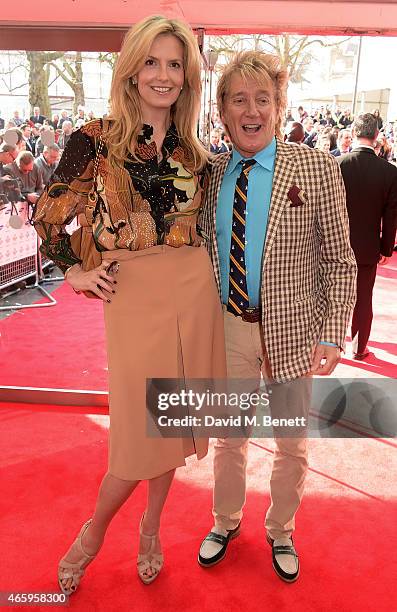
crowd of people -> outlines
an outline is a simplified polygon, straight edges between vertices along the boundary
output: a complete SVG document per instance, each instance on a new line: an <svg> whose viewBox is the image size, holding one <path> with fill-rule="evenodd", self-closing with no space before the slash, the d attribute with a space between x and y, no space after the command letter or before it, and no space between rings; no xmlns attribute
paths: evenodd
<svg viewBox="0 0 397 612"><path fill-rule="evenodd" d="M19 150L25 149L31 152L37 158L42 152L43 148L42 141L42 137L45 132L51 132L53 142L59 146L62 151L64 149L73 131L80 128L87 122L95 118L92 110L87 112L83 106L78 106L77 114L74 116L66 110L62 110L59 114L52 114L52 119L41 114L40 107L35 106L31 116L22 118L19 111L15 110L12 117L7 121L0 117L0 137L6 131L13 130L17 133Z"/></svg>
<svg viewBox="0 0 397 612"><path fill-rule="evenodd" d="M299 106L294 113L291 107L287 108L284 124L284 140L289 143L302 144L311 148L317 148L323 151L328 152L337 157L351 151L353 146L352 128L354 117L348 107L342 111L339 107L333 108L322 105L309 113L303 106ZM380 115L379 109L374 109L372 113L376 118L379 132L376 143L375 151L378 156L387 160L395 162L397 158L397 125L390 122L385 123ZM218 111L214 108L211 119L210 151L214 154L222 153L232 149L230 141L220 119Z"/></svg>
<svg viewBox="0 0 397 612"><path fill-rule="evenodd" d="M10 196L12 201L17 199L35 204L39 196L43 191L58 164L62 154L73 132L79 129L94 117L93 111L86 112L84 106L79 106L76 115L72 116L67 110L63 110L58 114L53 114L51 119L41 113L40 107L35 106L31 117L21 118L19 110L14 110L12 118L6 121L0 117L0 193L4 192ZM16 179L18 186L12 180Z"/></svg>
<svg viewBox="0 0 397 612"><path fill-rule="evenodd" d="M287 109L285 121L285 140L292 143L301 144L328 152L336 157L351 152L353 144L352 127L355 118L349 108L342 110L338 107L332 109L328 106L322 106L309 113L300 105L294 117L291 108ZM390 122L385 123L380 115L379 109L374 109L372 113L376 119L379 132L376 143L375 151L378 156L389 161L396 161L397 153L397 126Z"/></svg>
<svg viewBox="0 0 397 612"><path fill-rule="evenodd" d="M34 204L57 166L61 156L73 132L94 118L93 110L87 111L80 105L75 116L67 110L52 114L51 119L41 113L40 107L36 106L29 118L22 118L16 109L8 122L0 117L0 181L2 176L23 179L20 187L22 195ZM284 124L284 140L289 143L302 144L311 148L317 148L338 157L351 151L353 144L351 127L355 118L349 109L332 108L322 105L309 113L303 106L298 106L295 113L291 107L287 109ZM379 132L374 152L380 157L395 162L397 158L397 124L385 123L380 115L379 110L375 109L373 113L377 119ZM220 118L218 111L215 106L211 117L210 152L215 155L232 150L232 144ZM2 143L2 135L6 131L15 133L15 147L9 147L7 143ZM7 159L12 156L11 162L4 163L1 159ZM1 152L8 153L4 157Z"/></svg>
<svg viewBox="0 0 397 612"><path fill-rule="evenodd" d="M92 110L86 111L85 106L79 105L77 109L77 113L74 115L67 110L63 109L58 113L53 113L51 118L41 114L41 110L39 106L33 107L33 114L29 117L21 118L19 110L15 110L12 116L7 121L2 118L0 113L0 131L12 128L20 128L27 123L32 128L36 126L39 130L41 126L49 127L60 134L64 121L70 121L73 127L77 129L79 128L87 122L95 118L94 112Z"/></svg>

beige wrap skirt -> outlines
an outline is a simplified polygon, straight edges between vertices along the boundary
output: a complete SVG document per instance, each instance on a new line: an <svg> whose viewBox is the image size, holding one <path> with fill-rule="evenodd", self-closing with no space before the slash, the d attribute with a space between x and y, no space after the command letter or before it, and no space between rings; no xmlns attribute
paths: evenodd
<svg viewBox="0 0 397 612"><path fill-rule="evenodd" d="M226 364L222 310L209 257L205 248L184 246L177 248L160 245L140 251L117 250L104 252L102 256L105 261L119 261L116 290L110 304L104 302L104 309L108 356L110 425L109 440L109 472L120 479L139 480L154 478L172 469L185 464L185 458L195 453L199 459L207 455L208 439L194 436L193 430L187 435L171 438L149 435L147 428L146 381L152 378L192 379L197 378L226 379Z"/></svg>

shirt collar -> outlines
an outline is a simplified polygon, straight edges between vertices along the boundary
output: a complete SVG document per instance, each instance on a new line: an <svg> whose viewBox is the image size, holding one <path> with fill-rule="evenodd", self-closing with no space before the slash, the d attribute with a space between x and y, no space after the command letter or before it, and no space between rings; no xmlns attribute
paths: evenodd
<svg viewBox="0 0 397 612"><path fill-rule="evenodd" d="M249 159L255 159L256 162L265 169L271 171L273 170L274 162L276 154L276 139L274 136L270 143L264 148L253 156L249 158L244 158L234 147L233 149L232 156L230 160L227 168L225 174L229 175L233 173L237 166L242 160Z"/></svg>
<svg viewBox="0 0 397 612"><path fill-rule="evenodd" d="M360 144L358 143L354 145L352 150L355 150L359 148L365 148L371 150L373 153L374 151L374 147L369 146L371 145Z"/></svg>
<svg viewBox="0 0 397 612"><path fill-rule="evenodd" d="M140 132L138 133L137 140L138 145L149 147L148 151L149 158L155 157L156 153L154 149L150 147L151 143L154 142L153 135L153 127L149 124L143 124ZM171 122L169 127L164 138L163 147L168 153L172 153L177 147L180 143L180 139L174 122Z"/></svg>

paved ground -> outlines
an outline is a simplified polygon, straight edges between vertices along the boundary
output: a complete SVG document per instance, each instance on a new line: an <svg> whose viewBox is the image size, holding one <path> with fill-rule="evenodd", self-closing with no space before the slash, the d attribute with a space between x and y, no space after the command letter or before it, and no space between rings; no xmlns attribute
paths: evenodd
<svg viewBox="0 0 397 612"><path fill-rule="evenodd" d="M13 286L7 288L0 292L0 307L7 307L32 304L44 297L40 290L34 288L34 275L32 277ZM52 269L47 269L45 272L46 279L63 277L62 273L57 267L53 266ZM62 281L46 282L41 284L47 292L51 293L61 285ZM17 311L9 309L11 310L0 310L0 321Z"/></svg>

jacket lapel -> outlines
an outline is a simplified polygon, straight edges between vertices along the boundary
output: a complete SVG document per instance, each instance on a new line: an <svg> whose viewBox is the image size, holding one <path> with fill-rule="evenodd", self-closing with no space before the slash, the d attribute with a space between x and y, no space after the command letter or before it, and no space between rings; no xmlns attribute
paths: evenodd
<svg viewBox="0 0 397 612"><path fill-rule="evenodd" d="M263 259L263 268L269 256L284 209L289 204L288 195L288 191L294 183L295 163L294 146L285 144L277 139L277 147L272 189L267 228Z"/></svg>
<svg viewBox="0 0 397 612"><path fill-rule="evenodd" d="M216 212L218 203L219 195L223 177L232 154L228 154L220 155L216 157L213 163L212 176L212 187L211 191L212 209L212 217L214 233L213 232L214 244L216 243Z"/></svg>
<svg viewBox="0 0 397 612"><path fill-rule="evenodd" d="M221 289L220 272L219 255L216 231L216 214L219 195L223 177L230 159L231 155L230 153L226 154L217 155L213 162L209 194L209 203L210 225L212 232L210 243L211 243L211 258L213 263L214 273L220 297L221 297Z"/></svg>

